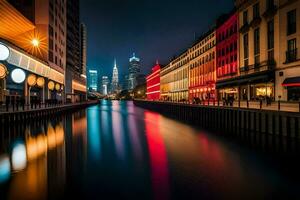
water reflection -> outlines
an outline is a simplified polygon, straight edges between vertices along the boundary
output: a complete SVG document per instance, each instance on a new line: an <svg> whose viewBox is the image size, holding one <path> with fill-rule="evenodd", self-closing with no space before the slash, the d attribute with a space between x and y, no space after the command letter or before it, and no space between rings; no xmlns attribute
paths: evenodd
<svg viewBox="0 0 300 200"><path fill-rule="evenodd" d="M49 199L64 198L75 193L78 198L96 199L104 197L130 199L201 199L229 199L287 197L298 197L299 180L298 163L293 159L282 160L282 157L259 153L262 147L256 148L257 146L249 148L239 144L239 140L206 133L205 131L134 106L131 102L118 102L102 101L100 104L75 113L35 122L2 128L0 147L0 199ZM246 142L244 135L241 141Z"/></svg>

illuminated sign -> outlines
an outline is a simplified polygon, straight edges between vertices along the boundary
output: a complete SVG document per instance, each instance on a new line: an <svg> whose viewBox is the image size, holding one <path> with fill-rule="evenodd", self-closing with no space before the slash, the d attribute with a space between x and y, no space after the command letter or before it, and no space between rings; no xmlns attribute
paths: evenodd
<svg viewBox="0 0 300 200"><path fill-rule="evenodd" d="M10 54L10 51L8 47L3 44L0 43L0 60L3 61L8 59Z"/></svg>
<svg viewBox="0 0 300 200"><path fill-rule="evenodd" d="M11 77L13 81L14 82L18 84L23 83L25 80L26 76L25 72L21 69L17 68L18 69L14 69L11 74Z"/></svg>

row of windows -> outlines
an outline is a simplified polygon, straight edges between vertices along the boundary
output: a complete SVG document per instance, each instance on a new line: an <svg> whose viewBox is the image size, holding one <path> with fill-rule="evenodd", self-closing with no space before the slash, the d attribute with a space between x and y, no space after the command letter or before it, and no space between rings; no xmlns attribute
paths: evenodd
<svg viewBox="0 0 300 200"><path fill-rule="evenodd" d="M237 73L237 63L233 63L229 65L226 65L217 69L217 77L222 77L235 74Z"/></svg>
<svg viewBox="0 0 300 200"><path fill-rule="evenodd" d="M236 20L232 26L231 24L231 27L227 29L227 30L220 33L218 33L217 38L217 42L220 42L229 38L233 35L237 33L237 22Z"/></svg>
<svg viewBox="0 0 300 200"><path fill-rule="evenodd" d="M221 60L217 62L217 67L221 67L232 63L236 63L237 61L237 54L233 54L235 55L231 55L229 59L228 57L225 59Z"/></svg>
<svg viewBox="0 0 300 200"><path fill-rule="evenodd" d="M199 43L193 47L192 46L191 51L195 51L197 49L201 47L199 46L202 46L215 36L215 34L213 33L207 37Z"/></svg>
<svg viewBox="0 0 300 200"><path fill-rule="evenodd" d="M191 64L190 63L190 68L192 68L205 64L214 60L215 58L215 52L214 52L207 54L208 55L202 57L197 61Z"/></svg>
<svg viewBox="0 0 300 200"><path fill-rule="evenodd" d="M195 52L191 54L191 58L189 59L193 59L201 55L209 50L215 46L216 44L215 40L213 40L213 41L207 44L201 48L199 49Z"/></svg>
<svg viewBox="0 0 300 200"><path fill-rule="evenodd" d="M226 47L225 47L221 49L217 50L217 55L218 59L222 57L222 56L226 56L231 53L237 50L237 41L235 41L233 42Z"/></svg>
<svg viewBox="0 0 300 200"><path fill-rule="evenodd" d="M271 19L271 20L267 22L267 41L268 53L268 59L270 60L274 59L274 54L272 50L274 49L274 19ZM290 35L296 33L296 10L292 10L288 12L287 13L287 35ZM259 64L260 44L260 29L259 27L254 30L254 36L253 40L254 44L254 51L255 63ZM295 39L290 39L292 40L288 40L287 48L287 52L288 51L286 56L287 62L292 61L297 59L295 53L297 48L296 45ZM248 33L247 33L243 35L244 55L244 66L248 66L249 50L249 37ZM290 52L294 55L288 55L289 51ZM290 59L292 56L292 60Z"/></svg>

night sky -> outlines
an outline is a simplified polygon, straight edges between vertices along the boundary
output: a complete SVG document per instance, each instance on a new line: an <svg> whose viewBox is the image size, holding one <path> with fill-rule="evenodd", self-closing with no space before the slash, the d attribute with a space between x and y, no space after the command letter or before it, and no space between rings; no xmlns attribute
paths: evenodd
<svg viewBox="0 0 300 200"><path fill-rule="evenodd" d="M208 1L198 0L102 0L81 0L81 20L87 25L88 41L88 69L95 69L100 70L101 75L108 75L110 79L112 75L113 61L116 57L121 80L128 72L129 59L134 51L142 61L142 72L147 75L157 59L163 64L167 63L175 55L179 53L191 45L194 40L195 36L198 37L210 27L219 15L230 11L233 7L233 0L210 0Z"/></svg>

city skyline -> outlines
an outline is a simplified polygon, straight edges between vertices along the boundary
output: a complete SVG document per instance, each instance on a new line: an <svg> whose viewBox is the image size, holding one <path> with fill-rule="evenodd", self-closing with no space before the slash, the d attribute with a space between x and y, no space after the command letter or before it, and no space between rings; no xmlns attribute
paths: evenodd
<svg viewBox="0 0 300 200"><path fill-rule="evenodd" d="M174 55L178 55L181 51L191 45L196 38L206 31L206 30L220 14L226 13L233 8L233 2L215 0L208 2L204 2L193 0L188 4L184 2L178 2L175 4L168 0L163 2L157 0L150 3L133 0L122 4L118 1L105 1L81 0L81 19L86 25L89 33L88 42L88 66L99 69L102 74L106 75L110 74L111 68L111 62L116 56L120 67L119 72L120 77L124 77L127 73L128 65L129 67L128 59L134 51L142 60L142 73L148 74L157 59L162 64L167 63ZM164 5L182 14L175 16L170 16L165 13ZM198 13L198 7L203 7L203 11ZM99 29L102 25L106 29ZM96 19L97 26L93 25ZM208 9L214 5L214 9ZM90 12L94 13L91 18Z"/></svg>

